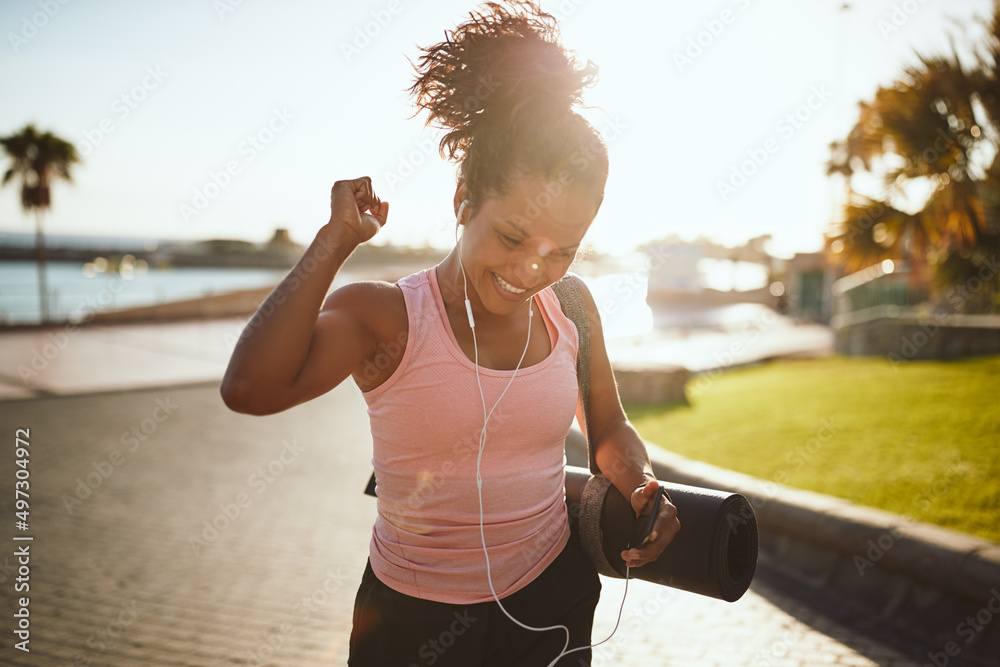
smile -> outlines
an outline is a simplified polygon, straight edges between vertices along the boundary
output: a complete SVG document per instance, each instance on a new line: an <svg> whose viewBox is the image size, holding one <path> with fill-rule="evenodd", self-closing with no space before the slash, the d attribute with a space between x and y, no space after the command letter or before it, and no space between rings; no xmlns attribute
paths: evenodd
<svg viewBox="0 0 1000 667"><path fill-rule="evenodd" d="M512 294L521 294L525 293L528 289L520 289L513 286L500 277L497 273L492 273L493 276L500 287L505 291Z"/></svg>

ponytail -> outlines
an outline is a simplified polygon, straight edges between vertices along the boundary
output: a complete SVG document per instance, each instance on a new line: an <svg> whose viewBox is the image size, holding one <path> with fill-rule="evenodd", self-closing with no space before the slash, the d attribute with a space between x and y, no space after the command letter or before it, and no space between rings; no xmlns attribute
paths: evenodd
<svg viewBox="0 0 1000 667"><path fill-rule="evenodd" d="M488 1L465 22L445 34L445 41L425 48L415 68L418 76L409 91L419 109L430 113L426 123L447 130L439 143L441 156L460 163L460 175L465 178L469 202L475 211L486 199L503 197L517 178L531 176L571 183L594 196L598 207L602 200L608 171L607 149L597 130L573 109L582 103L582 91L596 81L596 67L591 63L582 68L559 42L555 17L542 11L533 0L510 0L503 4Z"/></svg>

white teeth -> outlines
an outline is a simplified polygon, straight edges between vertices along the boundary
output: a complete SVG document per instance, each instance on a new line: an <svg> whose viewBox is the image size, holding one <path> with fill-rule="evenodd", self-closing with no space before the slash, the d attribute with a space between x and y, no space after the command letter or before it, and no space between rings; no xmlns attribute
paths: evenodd
<svg viewBox="0 0 1000 667"><path fill-rule="evenodd" d="M499 275L494 273L493 274L497 281L500 286L506 291L515 294L521 294L527 291L526 289L518 289L514 287L502 279Z"/></svg>

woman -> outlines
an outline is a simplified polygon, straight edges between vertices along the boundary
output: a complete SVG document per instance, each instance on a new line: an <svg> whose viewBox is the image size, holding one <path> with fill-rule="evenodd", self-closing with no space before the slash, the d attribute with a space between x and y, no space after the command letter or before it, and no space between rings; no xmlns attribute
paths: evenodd
<svg viewBox="0 0 1000 667"><path fill-rule="evenodd" d="M349 665L548 665L566 645L583 648L562 658L559 664L590 664L591 631L600 581L569 529L564 494L564 442L577 409L576 328L563 314L550 286L565 275L603 199L608 166L606 149L597 131L572 109L594 74L577 66L557 40L555 20L530 1L488 5L422 55L411 92L432 121L447 129L441 151L461 163L453 201L461 240L441 263L394 283L353 283L327 294L335 275L354 248L373 237L387 221L389 205L374 193L370 177L337 181L332 188L331 215L292 273L269 296L235 348L221 390L228 407L249 414L272 414L316 397L352 376L369 404L379 505L367 566L356 600ZM592 325L591 388L586 414L599 468L631 503L637 515L648 514L659 491L644 445L622 411L593 299L581 283ZM628 566L637 567L656 558L680 527L673 504L663 502L647 545L621 553ZM537 631L524 626L566 628Z"/></svg>

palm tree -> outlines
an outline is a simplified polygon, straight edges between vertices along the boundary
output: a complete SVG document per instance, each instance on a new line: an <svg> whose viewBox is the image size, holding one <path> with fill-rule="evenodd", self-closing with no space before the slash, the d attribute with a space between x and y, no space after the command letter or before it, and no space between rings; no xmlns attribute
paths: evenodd
<svg viewBox="0 0 1000 667"><path fill-rule="evenodd" d="M44 325L48 320L48 302L45 263L45 243L42 228L42 213L51 207L51 184L57 177L72 182L70 168L72 164L81 161L73 144L62 139L49 132L39 133L33 125L29 124L16 134L0 138L0 142L13 165L4 173L2 184L6 185L16 176L20 177L21 186L20 191L22 208L27 212L34 211L36 220L36 254L38 265L41 320Z"/></svg>
<svg viewBox="0 0 1000 667"><path fill-rule="evenodd" d="M903 258L909 263L911 288L924 289L931 281L939 288L961 283L978 271L983 259L1000 250L1000 206L1000 152L1000 5L990 23L986 47L978 49L978 62L971 66L962 63L957 55L921 57L893 85L879 88L873 101L860 103L859 120L845 140L832 144L827 174L843 176L848 191L841 221L826 240L835 257L848 269L859 269L885 259ZM882 191L868 197L857 194L854 182L859 175L880 177ZM1000 279L994 274L981 297L965 304L982 306L996 294Z"/></svg>

